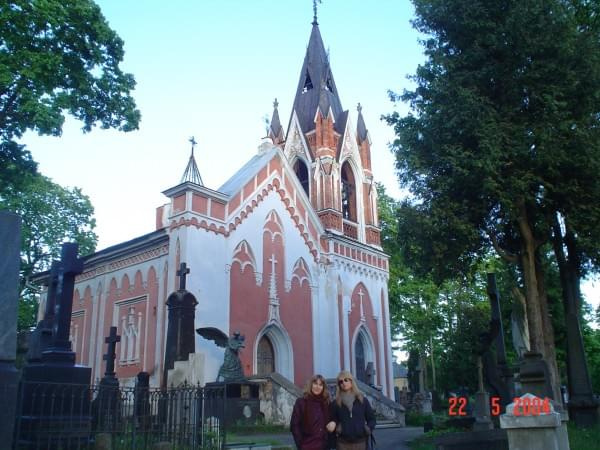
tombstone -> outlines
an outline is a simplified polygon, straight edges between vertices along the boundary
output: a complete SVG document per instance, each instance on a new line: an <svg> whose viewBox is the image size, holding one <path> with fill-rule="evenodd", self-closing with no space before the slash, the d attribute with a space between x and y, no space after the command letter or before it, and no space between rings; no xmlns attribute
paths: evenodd
<svg viewBox="0 0 600 450"><path fill-rule="evenodd" d="M21 414L17 445L24 448L43 442L45 446L56 447L77 445L86 446L91 424L89 391L90 387L91 368L75 365L75 354L72 350L69 337L75 276L83 271L83 261L77 258L78 243L64 243L62 247L56 295L55 315L50 346L42 352L41 361L28 363L23 369L21 383ZM52 396L62 401L46 402L45 399Z"/></svg>
<svg viewBox="0 0 600 450"><path fill-rule="evenodd" d="M138 373L134 394L134 409L135 423L136 427L142 431L146 431L150 428L151 419L149 383L150 376L149 373L143 371Z"/></svg>
<svg viewBox="0 0 600 450"><path fill-rule="evenodd" d="M121 341L121 336L117 335L117 327L111 325L109 336L105 338L105 342L108 346L107 353L102 357L106 362L106 369L104 377L100 381L96 398L92 402L92 421L93 429L97 431L113 431L120 427L121 419L121 408L122 404L119 383L114 370L114 363L116 356L116 344Z"/></svg>
<svg viewBox="0 0 600 450"><path fill-rule="evenodd" d="M478 391L475 396L475 400L474 417L475 421L472 428L476 431L489 430L494 428L491 418L490 403L490 398L489 393L484 390L483 379L483 365L481 357L478 357Z"/></svg>
<svg viewBox="0 0 600 450"><path fill-rule="evenodd" d="M0 247L1 251L0 258L0 403L2 407L0 411L0 441L10 448L13 441L13 430L15 415L18 380L18 372L15 367L17 332L16 334L19 277L21 234L21 220L19 216L10 212L0 211Z"/></svg>
<svg viewBox="0 0 600 450"><path fill-rule="evenodd" d="M376 374L376 370L375 370L373 362L368 362L365 370L366 380L366 384L373 387L375 386Z"/></svg>
<svg viewBox="0 0 600 450"><path fill-rule="evenodd" d="M28 340L28 350L26 360L30 363L34 363L41 362L42 356L42 352L48 349L52 344L52 337L54 325L55 314L56 292L58 283L59 271L60 266L58 261L53 261L51 267L49 277L47 281L47 292L44 315L35 328L29 335Z"/></svg>
<svg viewBox="0 0 600 450"><path fill-rule="evenodd" d="M499 294L496 283L496 278L494 273L487 273L487 292L489 297L491 309L491 318L489 334L481 341L482 346L479 354L482 358L485 380L491 394L500 398L500 403L504 407L510 403L514 396L514 385L513 374L507 363L504 339L504 334L500 307ZM495 355L491 348L492 344L495 344Z"/></svg>
<svg viewBox="0 0 600 450"><path fill-rule="evenodd" d="M547 410L538 411L534 414L527 414L524 405L532 405L534 400L537 400L539 405L540 398L531 394L526 394L515 400L519 403L512 403L507 406L506 413L500 416L500 426L507 431L510 450L569 450L568 438L561 430L562 423L560 414L554 411L554 406L550 403Z"/></svg>
<svg viewBox="0 0 600 450"><path fill-rule="evenodd" d="M176 272L180 279L179 289L169 295L166 303L168 307L168 316L167 335L165 351L163 385L164 387L168 386L168 374L169 370L173 369L175 361L187 361L190 354L195 353L195 329L194 325L195 315L195 309L197 302L193 294L186 290L186 277L190 272L185 263L180 263L180 269Z"/></svg>

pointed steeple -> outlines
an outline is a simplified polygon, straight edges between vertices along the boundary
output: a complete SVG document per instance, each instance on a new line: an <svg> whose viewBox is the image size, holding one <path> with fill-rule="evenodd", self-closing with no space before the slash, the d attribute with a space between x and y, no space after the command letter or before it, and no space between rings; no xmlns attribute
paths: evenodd
<svg viewBox="0 0 600 450"><path fill-rule="evenodd" d="M197 143L193 136L188 140L191 144L191 154L188 163L181 179L181 183L190 182L198 185L203 186L203 182L198 168L194 156L194 148Z"/></svg>
<svg viewBox="0 0 600 450"><path fill-rule="evenodd" d="M268 136L272 140L275 145L280 145L284 140L283 128L282 128L278 112L278 102L276 98L275 99L273 105L274 110L272 116L269 127Z"/></svg>
<svg viewBox="0 0 600 450"><path fill-rule="evenodd" d="M360 103L358 103L357 108L358 113L357 126L357 136L358 144L360 145L367 139L368 135L368 131L366 127L362 113L362 107Z"/></svg>
<svg viewBox="0 0 600 450"><path fill-rule="evenodd" d="M356 137L359 148L359 154L360 152L362 166L365 171L365 174L372 177L371 170L371 152L370 145L371 147L370 137L363 118L362 111L362 107L359 102L357 106L358 117L357 122Z"/></svg>
<svg viewBox="0 0 600 450"><path fill-rule="evenodd" d="M315 128L314 120L318 109L325 118L332 112L334 121L343 111L330 66L328 54L325 49L315 15L312 25L312 29L302 68L293 106L299 120L303 133L308 133Z"/></svg>

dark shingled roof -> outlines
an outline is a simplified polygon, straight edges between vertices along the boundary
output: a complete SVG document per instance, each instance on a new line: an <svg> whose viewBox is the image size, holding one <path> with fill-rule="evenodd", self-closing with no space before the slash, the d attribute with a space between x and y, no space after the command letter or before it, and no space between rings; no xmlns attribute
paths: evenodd
<svg viewBox="0 0 600 450"><path fill-rule="evenodd" d="M314 118L318 107L324 116L328 116L330 108L337 122L343 110L328 60L317 22L313 24L308 46L301 71L293 108L297 113L302 131L306 134L315 128Z"/></svg>

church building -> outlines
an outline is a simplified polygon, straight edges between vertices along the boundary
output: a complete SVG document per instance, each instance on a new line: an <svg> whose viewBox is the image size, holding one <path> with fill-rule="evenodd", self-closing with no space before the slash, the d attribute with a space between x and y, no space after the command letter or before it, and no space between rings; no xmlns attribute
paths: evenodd
<svg viewBox="0 0 600 450"><path fill-rule="evenodd" d="M92 381L98 381L104 374L104 339L114 325L121 337L116 350L116 375L122 383L132 385L138 372L149 372L151 386L161 386L164 368L167 322L167 296L179 287L177 271L183 261L190 269L185 286L196 297L195 327L215 327L229 335L238 332L245 336L245 347L240 354L245 376L277 372L300 387L315 372L334 378L341 369L348 369L359 379L372 381L387 397L393 396L393 375L388 294L388 257L381 249L376 196L371 167L370 138L359 106L356 115L343 108L315 17L302 67L287 130L280 123L278 105L275 101L268 137L263 140L256 154L216 191L204 185L192 153L180 183L165 190L166 204L156 209L156 231L84 257L84 271L76 278L70 338L78 363L92 367ZM223 360L223 349L196 334L195 351L204 355L205 381L214 381Z"/></svg>

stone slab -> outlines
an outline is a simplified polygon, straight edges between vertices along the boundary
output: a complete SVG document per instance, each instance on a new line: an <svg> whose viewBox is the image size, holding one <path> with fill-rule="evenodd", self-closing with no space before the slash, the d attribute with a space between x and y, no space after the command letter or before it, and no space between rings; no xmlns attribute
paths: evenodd
<svg viewBox="0 0 600 450"><path fill-rule="evenodd" d="M21 219L18 215L4 211L0 211L0 361L15 361L16 347L16 332L19 276L21 236Z"/></svg>

